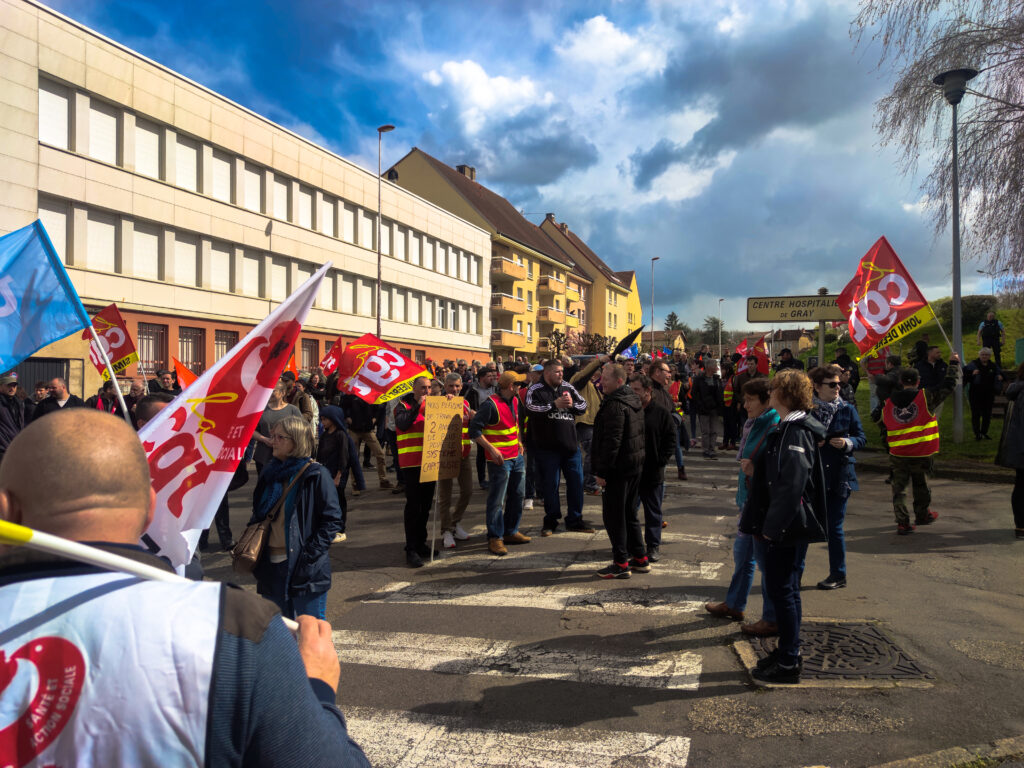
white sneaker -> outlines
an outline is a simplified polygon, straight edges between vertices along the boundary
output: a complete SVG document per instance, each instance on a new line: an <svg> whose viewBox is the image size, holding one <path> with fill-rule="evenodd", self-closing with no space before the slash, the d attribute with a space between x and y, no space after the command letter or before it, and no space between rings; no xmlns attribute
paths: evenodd
<svg viewBox="0 0 1024 768"><path fill-rule="evenodd" d="M445 531L443 535L443 547L446 549L452 549L456 547L455 539L450 531Z"/></svg>
<svg viewBox="0 0 1024 768"><path fill-rule="evenodd" d="M534 500L531 498L529 498L524 501L523 506L523 511L534 510Z"/></svg>
<svg viewBox="0 0 1024 768"><path fill-rule="evenodd" d="M336 533L331 543L339 543L343 542L347 540L347 534L340 532Z"/></svg>
<svg viewBox="0 0 1024 768"><path fill-rule="evenodd" d="M460 524L457 524L454 531L454 538L458 540L463 541L468 540L470 537L469 533L462 528Z"/></svg>

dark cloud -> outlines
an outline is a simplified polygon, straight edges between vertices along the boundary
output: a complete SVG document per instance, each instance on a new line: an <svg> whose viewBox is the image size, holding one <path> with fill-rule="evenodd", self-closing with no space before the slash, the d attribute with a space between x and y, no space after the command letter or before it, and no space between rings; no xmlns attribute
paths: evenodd
<svg viewBox="0 0 1024 768"><path fill-rule="evenodd" d="M680 31L684 39L660 77L636 89L631 100L635 106L664 114L708 102L716 115L685 144L665 137L649 150L638 149L629 160L634 184L639 189L649 189L652 181L674 163L686 163L698 168L712 166L723 152L751 147L778 127L813 127L873 101L883 90L845 32L848 19L836 17L840 10L823 7L791 27L773 28L752 25L742 36L730 37L690 27Z"/></svg>

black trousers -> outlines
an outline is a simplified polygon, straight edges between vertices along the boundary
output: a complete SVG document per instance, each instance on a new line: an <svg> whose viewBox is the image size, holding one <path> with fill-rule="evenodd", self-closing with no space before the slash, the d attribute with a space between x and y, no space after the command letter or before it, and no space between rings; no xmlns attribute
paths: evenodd
<svg viewBox="0 0 1024 768"><path fill-rule="evenodd" d="M1024 468L1018 468L1016 471L1015 483L1011 497L1011 503L1014 519L1015 528L1024 529Z"/></svg>
<svg viewBox="0 0 1024 768"><path fill-rule="evenodd" d="M637 558L644 558L646 554L642 527L637 514L640 475L627 477L608 478L602 497L602 518L611 544L614 563L626 563L630 555Z"/></svg>
<svg viewBox="0 0 1024 768"><path fill-rule="evenodd" d="M215 515L214 522L218 535L222 547L234 541L230 527L229 518L229 506L227 494L225 494ZM202 532L197 546L201 550L205 549L208 543L210 529L208 528Z"/></svg>
<svg viewBox="0 0 1024 768"><path fill-rule="evenodd" d="M987 435L990 427L992 412L994 404L994 397L979 396L979 397L969 398L972 426L975 436Z"/></svg>
<svg viewBox="0 0 1024 768"><path fill-rule="evenodd" d="M770 542L766 546L763 572L764 586L776 609L776 621L779 633L778 638L779 661L787 666L796 664L800 651L800 629L802 618L802 608L800 592L800 575L802 571L801 565L805 548L795 545Z"/></svg>
<svg viewBox="0 0 1024 768"><path fill-rule="evenodd" d="M406 542L405 547L406 551L416 551L426 547L427 535L427 524L437 482L420 483L420 466L402 468L405 490L406 502L404 510L404 525Z"/></svg>
<svg viewBox="0 0 1024 768"><path fill-rule="evenodd" d="M664 483L645 483L641 483L639 487L639 501L643 505L644 519L643 523L645 544L648 549L652 546L660 548L663 517L662 507L664 491Z"/></svg>

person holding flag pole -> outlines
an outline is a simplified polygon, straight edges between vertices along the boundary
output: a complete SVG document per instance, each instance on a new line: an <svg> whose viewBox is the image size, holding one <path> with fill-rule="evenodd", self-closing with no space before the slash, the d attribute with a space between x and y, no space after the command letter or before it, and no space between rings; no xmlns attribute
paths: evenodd
<svg viewBox="0 0 1024 768"><path fill-rule="evenodd" d="M101 765L179 765L370 766L361 748L349 737L344 717L334 703L340 679L340 665L328 622L301 615L294 640L274 605L249 592L217 582L187 582L172 574L166 563L136 545L153 514L155 499L144 449L131 428L92 410L73 408L31 424L11 443L15 449L0 468L0 542L15 548L0 557L0 673L7 710L21 714L3 729L12 749L3 756L17 765L75 765L84 754ZM58 466L51 461L58 452L64 458Z"/></svg>

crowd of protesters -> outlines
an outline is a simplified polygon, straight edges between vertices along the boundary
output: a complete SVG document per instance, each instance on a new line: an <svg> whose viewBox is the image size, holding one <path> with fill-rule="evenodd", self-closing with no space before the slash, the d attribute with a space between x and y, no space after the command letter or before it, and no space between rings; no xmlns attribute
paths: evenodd
<svg viewBox="0 0 1024 768"><path fill-rule="evenodd" d="M843 527L848 499L858 487L854 454L868 442L856 406L862 371L841 347L832 363L806 371L788 348L779 353L769 375L764 354L714 356L706 345L691 356L683 352L659 357L562 356L538 361L516 360L430 362L406 395L379 406L338 390L336 375L284 373L274 388L231 489L245 485L251 459L257 475L249 524L268 521L268 543L254 570L258 591L286 617L305 615L325 620L327 593L331 585L330 546L345 541L349 500L367 491L365 470L376 469L378 488L404 496L404 555L407 566L417 568L436 555L427 531L431 513L438 515L441 548L452 551L472 536L463 524L471 507L483 509L488 551L497 558L533 539L520 530L523 514L542 504L541 538L565 531L595 533L599 526L583 517L585 494L601 496L601 523L610 543L611 563L595 570L602 579L622 579L650 572L661 556L666 467L674 462L677 480L686 481L685 455L698 450L708 461L736 460L737 532L733 549L734 570L725 599L704 606L715 617L742 621L756 569L761 571L762 613L758 620L740 624L746 635L779 637L777 647L752 673L762 682L791 683L800 679L800 588L809 544L827 541L829 570L816 586L824 591L846 587L847 576ZM892 354L880 370L866 367L872 413L889 449L895 533L905 535L936 520L926 480L939 447L937 413L962 376L966 377L976 439L987 439L994 398L1004 378L988 347L963 369L955 355L947 364L926 338L910 355L910 368ZM86 402L70 394L63 378L39 383L26 395L13 373L0 377L0 458L21 432L51 413L78 409L124 415L111 383ZM421 479L427 396L463 397L461 456L457 477L436 482ZM124 400L132 425L139 430L182 391L171 371L159 371L152 381L135 380ZM1024 415L1018 409L1007 422L999 462L1017 471L1012 501L1017 538L1024 535ZM214 521L223 550L234 548L226 493ZM1021 387L1022 367L1007 396L1015 402ZM913 489L913 519L906 503L907 485ZM72 421L71 413L53 422L54 429ZM200 550L208 547L209 530L200 539Z"/></svg>

